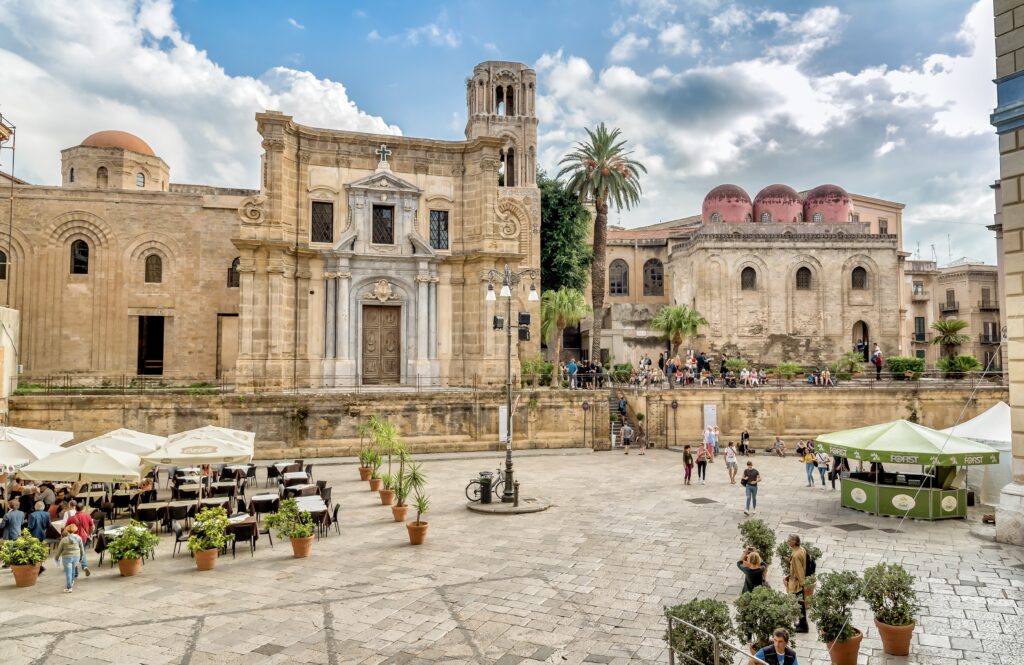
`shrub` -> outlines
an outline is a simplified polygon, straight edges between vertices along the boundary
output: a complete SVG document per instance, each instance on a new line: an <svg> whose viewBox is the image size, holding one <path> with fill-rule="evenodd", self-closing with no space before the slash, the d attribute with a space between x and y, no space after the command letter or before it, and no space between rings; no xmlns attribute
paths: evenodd
<svg viewBox="0 0 1024 665"><path fill-rule="evenodd" d="M31 535L27 529L23 529L20 536L15 540L5 540L0 548L0 560L8 566L19 565L38 565L46 559L49 553L49 547Z"/></svg>
<svg viewBox="0 0 1024 665"><path fill-rule="evenodd" d="M742 358L737 357L735 358L729 358L725 363L727 369L732 371L737 374L743 369L749 365L746 360Z"/></svg>
<svg viewBox="0 0 1024 665"><path fill-rule="evenodd" d="M803 371L803 367L796 363L791 363L787 362L779 365L774 368L774 373L779 376L787 380L792 378Z"/></svg>
<svg viewBox="0 0 1024 665"><path fill-rule="evenodd" d="M863 354L854 351L846 353L838 358L833 364L835 374L847 374L851 375L856 373L862 371L865 363Z"/></svg>
<svg viewBox="0 0 1024 665"><path fill-rule="evenodd" d="M789 575L790 571L790 562L786 557L790 556L792 551L787 541L784 540L777 545L775 552L779 558L784 575ZM801 546L809 553L816 563L820 563L820 559L822 555L822 551L811 543L806 542L802 542Z"/></svg>
<svg viewBox="0 0 1024 665"><path fill-rule="evenodd" d="M919 379L925 368L924 359L912 357L898 356L891 356L885 360L885 367L892 375L895 380L902 380L906 372L913 372L913 379Z"/></svg>
<svg viewBox="0 0 1024 665"><path fill-rule="evenodd" d="M881 563L864 571L864 597L879 622L895 626L905 626L915 623L915 615L919 608L913 587L914 579L901 565Z"/></svg>
<svg viewBox="0 0 1024 665"><path fill-rule="evenodd" d="M738 525L743 541L743 547L754 547L758 552L767 567L771 563L776 543L776 534L763 520L754 518L745 520Z"/></svg>
<svg viewBox="0 0 1024 665"><path fill-rule="evenodd" d="M281 503L279 510L266 516L265 521L269 529L274 528L279 538L299 539L311 536L313 532L313 523L311 515L307 512L302 512L298 510L297 501L293 498L289 498Z"/></svg>
<svg viewBox="0 0 1024 665"><path fill-rule="evenodd" d="M410 461L407 468L403 466L400 472L399 478L395 488L396 506L402 507L407 505L406 502L410 495L421 491L425 484L425 475L422 470L420 464Z"/></svg>
<svg viewBox="0 0 1024 665"><path fill-rule="evenodd" d="M692 600L692 601L669 608L668 614L703 629L716 636L723 636L734 631L727 604L721 601L710 599ZM682 624L673 624L671 635L666 634L666 639L671 647L702 665L715 665L713 642L702 634Z"/></svg>
<svg viewBox="0 0 1024 665"><path fill-rule="evenodd" d="M759 586L751 592L743 594L735 601L736 615L736 634L741 641L746 641L759 648L771 643L772 632L779 627L789 628L801 617L799 604L793 595L764 586ZM795 641L791 641L791 646L795 646Z"/></svg>
<svg viewBox="0 0 1024 665"><path fill-rule="evenodd" d="M610 373L612 382L623 383L629 380L632 370L632 366L627 363L623 364L614 364Z"/></svg>
<svg viewBox="0 0 1024 665"><path fill-rule="evenodd" d="M980 362L974 357L969 355L943 356L937 363L938 368L943 371L946 378L953 378L958 379L963 378L967 372L976 371L982 368Z"/></svg>
<svg viewBox="0 0 1024 665"><path fill-rule="evenodd" d="M143 524L132 519L130 525L123 530L119 535L108 544L107 549L113 562L118 562L124 559L141 559L153 552L160 540L158 536L154 534Z"/></svg>
<svg viewBox="0 0 1024 665"><path fill-rule="evenodd" d="M219 507L205 508L197 514L187 544L189 550L193 552L214 549L218 550L222 549L233 539L233 535L227 533L227 529L230 523L224 508Z"/></svg>
<svg viewBox="0 0 1024 665"><path fill-rule="evenodd" d="M809 610L810 617L816 624L820 641L827 643L846 641L855 635L856 631L852 624L852 607L863 591L863 582L855 573L848 571L822 573L818 578L818 586Z"/></svg>
<svg viewBox="0 0 1024 665"><path fill-rule="evenodd" d="M521 359L521 369L522 383L527 384L531 383L536 379L539 381L549 381L554 368L554 364L550 362L545 361L542 355L538 354L531 358Z"/></svg>

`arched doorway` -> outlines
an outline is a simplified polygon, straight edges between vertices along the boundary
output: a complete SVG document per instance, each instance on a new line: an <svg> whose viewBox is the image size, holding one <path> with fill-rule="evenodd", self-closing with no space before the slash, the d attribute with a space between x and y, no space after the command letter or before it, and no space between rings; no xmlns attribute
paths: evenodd
<svg viewBox="0 0 1024 665"><path fill-rule="evenodd" d="M858 321L853 325L852 336L853 349L862 353L864 362L868 362L870 350L870 344L869 327L867 323L863 321Z"/></svg>

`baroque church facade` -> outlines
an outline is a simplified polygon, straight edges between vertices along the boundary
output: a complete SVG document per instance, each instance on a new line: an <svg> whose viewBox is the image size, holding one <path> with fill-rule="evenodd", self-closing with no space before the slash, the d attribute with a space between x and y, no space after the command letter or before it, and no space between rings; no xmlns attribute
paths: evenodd
<svg viewBox="0 0 1024 665"><path fill-rule="evenodd" d="M508 302L485 300L493 273L508 265L515 271L539 272L540 196L535 183L537 135L535 72L521 63L491 61L478 65L466 83L467 123L463 142L376 135L303 126L279 111L262 112L256 118L264 150L258 191L169 183L169 167L139 138L123 132L101 132L62 152L62 187L42 187L14 182L14 217L0 221L7 234L3 278L13 280L7 304L23 311L23 378L71 374L82 378L150 374L176 379L229 381L241 389L353 387L359 385L464 385L505 383L505 335L492 329L492 318L504 312ZM512 288L512 311L526 313L539 326L537 303L528 301L529 276ZM539 353L537 334L514 345L512 355Z"/></svg>

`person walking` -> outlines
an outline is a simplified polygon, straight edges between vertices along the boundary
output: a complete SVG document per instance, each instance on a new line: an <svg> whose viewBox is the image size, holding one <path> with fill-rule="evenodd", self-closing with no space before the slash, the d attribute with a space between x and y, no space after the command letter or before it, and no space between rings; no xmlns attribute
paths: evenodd
<svg viewBox="0 0 1024 665"><path fill-rule="evenodd" d="M77 510L77 504L73 499L70 503L70 510L75 513L66 519L66 525L72 525L76 526L76 531L79 537L86 546L94 529L94 521L87 511L85 506L82 506L82 510ZM91 575L91 571L88 565L85 548L83 545L83 552L80 559L81 565L87 577Z"/></svg>
<svg viewBox="0 0 1024 665"><path fill-rule="evenodd" d="M684 465L684 485L691 485L692 472L694 464L694 457L691 451L691 445L684 445L683 457Z"/></svg>
<svg viewBox="0 0 1024 665"><path fill-rule="evenodd" d="M741 479L741 484L745 489L746 500L745 515L756 514L757 502L757 492L760 479L760 474L754 467L752 461L747 461L745 470Z"/></svg>
<svg viewBox="0 0 1024 665"><path fill-rule="evenodd" d="M19 509L19 502L12 499L7 502L7 511L0 520L0 539L7 540L16 540L20 537L26 518L25 513Z"/></svg>
<svg viewBox="0 0 1024 665"><path fill-rule="evenodd" d="M706 471L708 460L708 451L707 446L702 445L698 452L696 458L697 474L701 485L706 484Z"/></svg>
<svg viewBox="0 0 1024 665"><path fill-rule="evenodd" d="M805 465L805 469L807 481L807 487L813 487L814 483L814 472L816 459L815 454L805 447L802 459Z"/></svg>
<svg viewBox="0 0 1024 665"><path fill-rule="evenodd" d="M833 491L836 489L836 480L841 478L842 470L850 471L849 461L845 458L837 455L833 457L830 473L831 487Z"/></svg>
<svg viewBox="0 0 1024 665"><path fill-rule="evenodd" d="M34 510L27 518L26 527L34 537L42 541L46 539L46 531L51 523L50 516L46 509L45 503L40 500L35 503Z"/></svg>
<svg viewBox="0 0 1024 665"><path fill-rule="evenodd" d="M806 551L801 545L800 536L794 533L788 537L787 542L792 552L784 558L789 562L789 574L783 579L787 592L795 596L801 610L801 616L797 625L794 630L799 633L807 633L808 629L804 589L806 577L807 557Z"/></svg>
<svg viewBox="0 0 1024 665"><path fill-rule="evenodd" d="M622 431L625 454L628 456L633 437L633 430L627 422L623 426Z"/></svg>
<svg viewBox="0 0 1024 665"><path fill-rule="evenodd" d="M720 454L720 431L717 425L712 427L712 441L714 450L712 454L716 456ZM714 458L712 456L712 461Z"/></svg>
<svg viewBox="0 0 1024 665"><path fill-rule="evenodd" d="M569 363L567 369L569 376L569 389L574 391L577 387L576 382L576 378L578 367L574 359L571 358Z"/></svg>
<svg viewBox="0 0 1024 665"><path fill-rule="evenodd" d="M782 665L798 665L797 655L789 646L789 631L784 628L777 628L773 633L772 639L773 643L762 648L755 655L755 657L766 663Z"/></svg>
<svg viewBox="0 0 1024 665"><path fill-rule="evenodd" d="M820 477L822 490L826 489L826 476L829 470L830 458L823 450L819 450L815 455L817 465L817 469Z"/></svg>
<svg viewBox="0 0 1024 665"><path fill-rule="evenodd" d="M725 451L725 459L728 475L730 480L730 484L736 484L736 479L738 468L737 454L734 447L734 443L730 441Z"/></svg>
<svg viewBox="0 0 1024 665"><path fill-rule="evenodd" d="M740 595L751 592L764 584L764 578L767 566L762 560L756 549L752 547L748 547L743 550L742 558L736 563L737 567L744 575L744 584Z"/></svg>
<svg viewBox="0 0 1024 665"><path fill-rule="evenodd" d="M872 364L874 364L876 371L876 381L881 380L881 372L883 365L883 356L878 344L875 344L871 359Z"/></svg>
<svg viewBox="0 0 1024 665"><path fill-rule="evenodd" d="M63 536L56 547L55 561L65 570L66 593L71 593L77 574L78 563L85 558L85 547L83 541L77 534L78 529L75 524L67 524L62 531Z"/></svg>

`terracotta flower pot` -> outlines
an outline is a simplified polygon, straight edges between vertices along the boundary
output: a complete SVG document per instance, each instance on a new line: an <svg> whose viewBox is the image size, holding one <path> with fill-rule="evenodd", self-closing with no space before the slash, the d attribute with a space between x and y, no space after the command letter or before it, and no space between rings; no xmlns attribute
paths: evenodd
<svg viewBox="0 0 1024 665"><path fill-rule="evenodd" d="M429 522L408 522L406 524L411 545L421 545L425 540L429 526Z"/></svg>
<svg viewBox="0 0 1024 665"><path fill-rule="evenodd" d="M378 478L370 478L369 483L370 491L380 491L382 484L382 479Z"/></svg>
<svg viewBox="0 0 1024 665"><path fill-rule="evenodd" d="M141 558L126 558L118 561L118 566L121 576L128 577L137 575L140 571L142 563Z"/></svg>
<svg viewBox="0 0 1024 665"><path fill-rule="evenodd" d="M36 584L38 578L40 567L39 563L31 565L10 565L15 581L16 587L30 587Z"/></svg>
<svg viewBox="0 0 1024 665"><path fill-rule="evenodd" d="M859 649L863 636L858 630L850 639L842 642L828 642L827 645L833 665L857 665Z"/></svg>
<svg viewBox="0 0 1024 665"><path fill-rule="evenodd" d="M304 538L291 538L291 544L293 551L294 558L307 558L310 554L314 536L311 535Z"/></svg>
<svg viewBox="0 0 1024 665"><path fill-rule="evenodd" d="M885 654L900 656L905 656L909 655L911 639L916 625L915 623L905 626L895 626L883 623L875 619L875 625L879 632Z"/></svg>
<svg viewBox="0 0 1024 665"><path fill-rule="evenodd" d="M197 551L193 553L195 560L197 570L202 571L212 570L215 566L219 555L219 550L212 548L212 549Z"/></svg>
<svg viewBox="0 0 1024 665"><path fill-rule="evenodd" d="M394 500L395 493L393 490L385 489L380 489L379 493L382 505L386 505L389 506L393 504Z"/></svg>
<svg viewBox="0 0 1024 665"><path fill-rule="evenodd" d="M806 601L810 600L814 593L815 585L809 585L804 587L803 592L805 600Z"/></svg>
<svg viewBox="0 0 1024 665"><path fill-rule="evenodd" d="M359 473L361 481L369 481L372 471L369 467L359 467Z"/></svg>
<svg viewBox="0 0 1024 665"><path fill-rule="evenodd" d="M404 522L406 518L409 509L409 505L400 506L392 505L391 508L394 517L394 521L399 522Z"/></svg>

